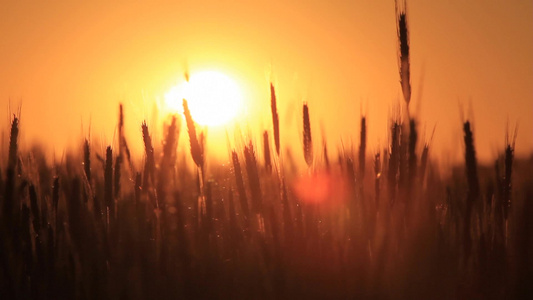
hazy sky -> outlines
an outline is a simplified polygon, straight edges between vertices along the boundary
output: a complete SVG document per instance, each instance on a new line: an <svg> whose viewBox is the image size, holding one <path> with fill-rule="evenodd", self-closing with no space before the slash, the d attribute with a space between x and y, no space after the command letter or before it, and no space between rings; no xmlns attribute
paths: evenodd
<svg viewBox="0 0 533 300"><path fill-rule="evenodd" d="M234 78L244 90L248 114L242 118L248 121L250 130L269 129L271 125L268 81L272 77L277 87L281 120L282 142L292 138L295 151L301 151L301 104L306 100L309 104L314 138L318 145L323 130L333 152L342 142L345 147L358 146L359 122L361 111L369 117L369 152L385 147L387 141L388 119L396 111L401 99L396 53L396 28L393 1L217 1L142 2L138 1L1 1L0 6L0 109L6 129L9 121L8 109L15 110L22 103L23 146L35 139L47 143L57 152L67 145L78 143L90 124L93 138L112 143L119 101L124 103L130 144L141 146L140 123L143 118L151 120L153 106L183 75L186 64L190 70L216 69ZM503 146L508 121L512 129L519 122L517 150L520 155L533 151L533 1L459 1L408 1L408 17L410 29L413 96L412 111L420 121L420 138L427 137L435 125L434 154L458 159L462 151L461 112L474 120L477 150L481 160L493 159Z"/></svg>

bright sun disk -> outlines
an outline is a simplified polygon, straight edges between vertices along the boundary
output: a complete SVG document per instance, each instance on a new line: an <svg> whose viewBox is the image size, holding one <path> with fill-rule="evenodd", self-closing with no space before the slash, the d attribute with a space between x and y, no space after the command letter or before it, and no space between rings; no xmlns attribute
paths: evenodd
<svg viewBox="0 0 533 300"><path fill-rule="evenodd" d="M189 81L186 81L171 88L165 95L165 101L168 108L175 111L183 112L182 100L186 98L192 116L196 123L201 125L218 126L226 124L236 117L241 110L242 102L241 92L239 86L231 79L227 76L217 71L205 71L190 75Z"/></svg>

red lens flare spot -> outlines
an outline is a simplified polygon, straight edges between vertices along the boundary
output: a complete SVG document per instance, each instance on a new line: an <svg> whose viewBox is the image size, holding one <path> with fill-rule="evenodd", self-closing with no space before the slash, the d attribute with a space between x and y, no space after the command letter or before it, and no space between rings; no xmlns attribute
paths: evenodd
<svg viewBox="0 0 533 300"><path fill-rule="evenodd" d="M341 203L344 201L346 194L346 186L342 177L337 175L322 171L305 175L295 180L294 185L294 190L299 199L306 203L315 204L321 204L336 205Z"/></svg>

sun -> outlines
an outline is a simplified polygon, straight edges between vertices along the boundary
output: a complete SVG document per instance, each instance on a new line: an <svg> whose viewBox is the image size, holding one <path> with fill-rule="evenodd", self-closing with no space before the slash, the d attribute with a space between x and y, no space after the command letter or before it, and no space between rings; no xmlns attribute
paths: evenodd
<svg viewBox="0 0 533 300"><path fill-rule="evenodd" d="M242 108L242 96L241 89L234 80L224 74L217 71L204 71L191 74L189 81L185 81L171 88L165 95L165 103L169 109L183 112L182 99L186 99L192 116L196 123L209 126L221 126L227 124L239 114Z"/></svg>

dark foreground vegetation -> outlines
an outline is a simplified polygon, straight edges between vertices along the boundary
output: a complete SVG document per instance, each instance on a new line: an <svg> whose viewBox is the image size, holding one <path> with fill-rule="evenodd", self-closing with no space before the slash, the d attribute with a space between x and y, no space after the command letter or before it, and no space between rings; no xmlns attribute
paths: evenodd
<svg viewBox="0 0 533 300"><path fill-rule="evenodd" d="M514 138L509 138L492 166L477 166L475 142L470 123L464 121L464 165L454 168L447 177L442 177L430 159L431 144L419 142L416 119L407 114L411 90L409 75L409 49L405 13L400 9L398 15L399 61L401 84L407 112L405 116L391 121L389 144L381 153L367 153L366 119L362 116L357 150L343 152L333 161L325 148L313 150L309 106L303 106L303 156L308 169L295 172L293 159L282 152L275 88L271 86L273 129L264 132L260 146L247 142L232 149L228 164L207 166L208 156L204 149L204 134L197 129L184 101L185 121L182 132L187 130L190 147L177 149L180 127L176 115L166 124L163 143L153 141L146 123L140 124L145 148L144 159L132 158L125 138L122 106L119 114L117 143L103 151L94 151L88 138L80 143L80 152L67 154L61 162L47 162L39 150L18 151L19 118L12 119L7 157L2 158L0 177L0 299L180 299L345 299L362 298L385 299L524 299L532 295L533 266L533 158L519 159L514 157ZM188 167L182 159L184 152L195 168Z"/></svg>
<svg viewBox="0 0 533 300"><path fill-rule="evenodd" d="M221 298L403 298L516 298L531 294L533 211L533 158L516 160L513 155L513 145L509 143L492 167L477 166L473 138L467 121L464 125L465 165L454 169L450 178L441 178L429 158L429 144L423 145L418 159L415 128L394 122L391 128L391 144L384 152L365 155L366 125L362 117L361 143L357 153L343 153L334 163L324 157L314 159L309 123L304 124L304 157L310 166L301 176L285 170L276 150L270 150L268 132L264 134L262 159L255 150L256 146L248 142L239 150L233 150L230 165L206 167L201 138L191 138L191 149L177 149L178 128L175 116L166 128L166 135L161 149L154 149L147 126L142 125L145 150L144 166L137 172L122 134L119 146L96 154L86 139L80 155L69 155L62 161L50 165L39 150L20 153L17 148L18 118L13 118L7 162L1 172L0 269L0 291L3 299L32 298L202 298L206 299ZM193 169L175 160L179 152L191 150ZM307 106L304 110L304 123L310 120ZM189 122L189 134L194 134L194 123ZM289 157L283 164L292 165Z"/></svg>

